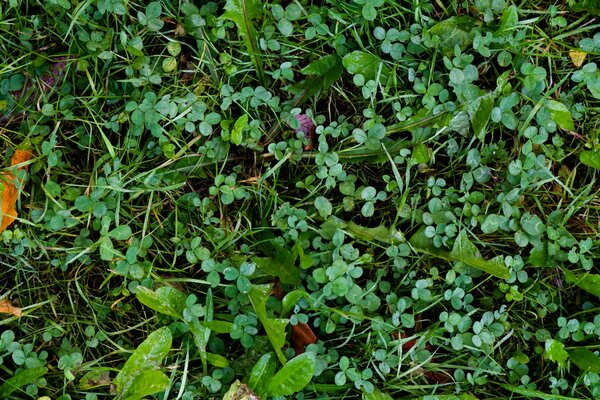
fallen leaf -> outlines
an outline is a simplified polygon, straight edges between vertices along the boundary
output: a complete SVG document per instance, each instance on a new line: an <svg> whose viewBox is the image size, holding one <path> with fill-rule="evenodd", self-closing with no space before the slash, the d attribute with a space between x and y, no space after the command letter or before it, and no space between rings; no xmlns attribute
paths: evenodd
<svg viewBox="0 0 600 400"><path fill-rule="evenodd" d="M14 307L6 297L1 299L0 300L0 313L8 313L13 315L19 317L22 315L22 311L19 307Z"/></svg>
<svg viewBox="0 0 600 400"><path fill-rule="evenodd" d="M586 52L575 50L569 50L569 55L574 65L578 68L582 65L586 58L587 54Z"/></svg>
<svg viewBox="0 0 600 400"><path fill-rule="evenodd" d="M10 172L0 174L0 182L3 187L1 194L0 232L0 233L13 223L17 216L16 203L19 192L16 183L18 182L20 187L24 180L20 180ZM32 155L30 151L26 150L16 149L11 161L11 167L25 162L31 159ZM27 170L27 165L17 167L17 171L23 169Z"/></svg>
<svg viewBox="0 0 600 400"><path fill-rule="evenodd" d="M291 343L296 355L301 354L305 352L305 347L310 344L313 344L317 342L317 338L310 327L310 326L304 323L299 323L296 325L292 325L292 330Z"/></svg>

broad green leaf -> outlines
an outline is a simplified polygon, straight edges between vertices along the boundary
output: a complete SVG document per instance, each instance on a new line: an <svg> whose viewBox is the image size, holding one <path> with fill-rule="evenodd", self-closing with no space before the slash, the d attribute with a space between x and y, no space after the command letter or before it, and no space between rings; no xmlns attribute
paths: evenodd
<svg viewBox="0 0 600 400"><path fill-rule="evenodd" d="M593 168L596 169L600 170L600 151L591 151L585 150L587 151L582 151L579 155L580 160L583 164Z"/></svg>
<svg viewBox="0 0 600 400"><path fill-rule="evenodd" d="M162 391L169 387L170 380L163 372L156 370L145 370L138 375L122 396L126 400L138 400L143 398L146 396Z"/></svg>
<svg viewBox="0 0 600 400"><path fill-rule="evenodd" d="M269 240L263 243L262 251L269 257L253 257L252 260L262 272L275 277L278 277L283 283L296 284L300 283L300 271L295 262L295 258L289 251L273 240Z"/></svg>
<svg viewBox="0 0 600 400"><path fill-rule="evenodd" d="M453 53L456 46L463 50L472 43L475 35L473 30L482 23L468 16L454 16L437 23L428 30L431 34L439 36L441 40L440 45L441 49L444 54L449 54Z"/></svg>
<svg viewBox="0 0 600 400"><path fill-rule="evenodd" d="M154 291L140 285L136 289L136 295L139 301L143 304L158 312L177 318L183 319L183 311L185 307L186 296L185 294L170 286L163 286Z"/></svg>
<svg viewBox="0 0 600 400"><path fill-rule="evenodd" d="M36 382L40 378L45 375L49 370L45 367L37 367L24 370L5 380L3 384L0 387L0 398L6 399L12 393L16 390L22 387ZM3 372L4 375L7 372Z"/></svg>
<svg viewBox="0 0 600 400"><path fill-rule="evenodd" d="M600 298L600 275L587 273L583 274L576 274L572 272L569 269L562 267L567 282L576 286L590 293L599 298Z"/></svg>
<svg viewBox="0 0 600 400"><path fill-rule="evenodd" d="M248 382L248 387L260 396L258 397L266 397L268 386L275 372L276 366L276 361L273 353L266 353L257 361L250 374Z"/></svg>
<svg viewBox="0 0 600 400"><path fill-rule="evenodd" d="M547 358L552 361L556 362L559 366L564 367L566 366L566 362L569 356L567 352L564 348L564 344L559 341L552 339L547 339L545 342L545 353Z"/></svg>
<svg viewBox="0 0 600 400"><path fill-rule="evenodd" d="M518 23L518 10L516 6L512 5L505 9L500 22L500 25L496 33L497 36L501 36L509 34L510 35L513 33Z"/></svg>
<svg viewBox="0 0 600 400"><path fill-rule="evenodd" d="M455 241L453 248L450 254L451 257L468 265L475 268L491 274L498 277L506 279L510 277L510 272L503 262L502 257L495 258L491 260L485 260L477 248L468 238L467 232L463 230L459 234Z"/></svg>
<svg viewBox="0 0 600 400"><path fill-rule="evenodd" d="M470 116L474 136L478 138L481 142L485 140L486 132L486 128L491 115L492 110L494 105L494 99L492 95L488 95L480 98L478 106L475 112Z"/></svg>
<svg viewBox="0 0 600 400"><path fill-rule="evenodd" d="M230 139L231 142L237 145L241 144L243 140L243 131L248 125L248 115L244 114L237 119L231 132Z"/></svg>
<svg viewBox="0 0 600 400"><path fill-rule="evenodd" d="M358 50L345 55L342 60L343 65L350 74L360 74L364 76L365 80L377 80L383 84L387 83L388 78L390 74L390 70L383 62L380 58L370 53Z"/></svg>
<svg viewBox="0 0 600 400"><path fill-rule="evenodd" d="M314 374L315 364L315 360L312 353L307 352L297 356L287 362L275 375L270 382L268 388L268 392L270 396L289 396L303 389L311 380Z"/></svg>
<svg viewBox="0 0 600 400"><path fill-rule="evenodd" d="M600 358L591 351L587 349L583 348L579 348L569 352L569 356L570 360L578 366L582 371L594 373L600 373Z"/></svg>
<svg viewBox="0 0 600 400"><path fill-rule="evenodd" d="M229 360L226 358L220 355L208 352L206 352L206 358L209 364L219 368L225 368L229 366Z"/></svg>
<svg viewBox="0 0 600 400"><path fill-rule="evenodd" d="M526 398L538 398L544 400L580 400L580 398L576 398L559 395L550 394L535 390L518 387L506 384L500 384L501 387L505 389L514 393L518 393Z"/></svg>
<svg viewBox="0 0 600 400"><path fill-rule="evenodd" d="M126 398L127 395L131 395L129 391L139 375L148 370L153 370L158 368L162 360L167 354L171 348L172 340L172 336L170 331L166 326L151 333L137 348L129 358L113 382L116 387L119 398Z"/></svg>
<svg viewBox="0 0 600 400"><path fill-rule="evenodd" d="M308 295L305 291L301 289L297 289L286 294L282 300L282 308L281 315L287 315L295 307L299 300Z"/></svg>
<svg viewBox="0 0 600 400"><path fill-rule="evenodd" d="M331 85L337 81L343 72L342 60L337 54L333 54L321 58L312 62L300 71L304 74L309 76L295 84L284 88L295 96L291 105L298 107L311 96L327 91Z"/></svg>
<svg viewBox="0 0 600 400"><path fill-rule="evenodd" d="M552 100L548 100L545 107L549 110L551 118L560 128L571 131L575 130L571 112L568 109L564 104L557 101Z"/></svg>
<svg viewBox="0 0 600 400"><path fill-rule="evenodd" d="M286 334L285 329L289 321L288 319L269 319L267 316L266 307L266 303L270 295L272 289L272 285L253 285L248 295L251 303L259 320L263 326L272 345L278 357L282 364L285 363L286 359L282 351L282 349L285 343Z"/></svg>
<svg viewBox="0 0 600 400"><path fill-rule="evenodd" d="M225 333L229 333L232 331L233 327L233 323L226 321L216 321L212 320L214 321L205 321L204 320L203 325L212 331L216 333L222 334Z"/></svg>
<svg viewBox="0 0 600 400"><path fill-rule="evenodd" d="M500 278L505 279L510 277L510 273L501 258L496 258L491 260L487 260L483 258L477 248L468 238L466 231L461 231L455 241L452 251L450 252L435 247L432 240L425 235L425 227L420 229L410 238L409 243L418 251L444 259L451 261L459 261L469 266L491 274Z"/></svg>
<svg viewBox="0 0 600 400"><path fill-rule="evenodd" d="M243 40L247 50L251 58L259 78L260 83L264 85L264 70L258 46L258 36L254 25L254 21L260 19L263 14L263 2L258 0L227 0L225 7L226 12L221 17L233 21L236 25L240 36Z"/></svg>

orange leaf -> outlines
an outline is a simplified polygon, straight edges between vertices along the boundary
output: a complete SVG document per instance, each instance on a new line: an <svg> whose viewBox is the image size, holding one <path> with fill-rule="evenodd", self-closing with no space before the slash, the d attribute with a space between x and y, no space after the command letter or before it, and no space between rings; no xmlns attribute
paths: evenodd
<svg viewBox="0 0 600 400"><path fill-rule="evenodd" d="M16 205L19 193L16 184L18 180L21 187L23 181L16 177L11 172L8 172L0 174L0 183L3 187L1 194L0 232L0 233L13 223L17 216ZM17 149L11 159L11 166L14 166L26 162L31 159L32 155L30 151ZM27 165L17 167L17 171L23 169L27 170Z"/></svg>
<svg viewBox="0 0 600 400"><path fill-rule="evenodd" d="M7 313L12 314L15 316L20 317L22 314L21 308L15 307L9 302L8 298L3 298L1 299L0 300L0 313Z"/></svg>

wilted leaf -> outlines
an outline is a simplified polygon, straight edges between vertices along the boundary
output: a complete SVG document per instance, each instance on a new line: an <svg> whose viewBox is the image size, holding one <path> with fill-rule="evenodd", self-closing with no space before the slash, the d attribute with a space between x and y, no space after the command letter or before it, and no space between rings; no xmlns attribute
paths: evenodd
<svg viewBox="0 0 600 400"><path fill-rule="evenodd" d="M0 174L1 201L0 226L0 233L3 231L14 222L17 216L16 205L20 188L24 182L24 180L15 175L20 170L27 169L27 165L22 165L8 172ZM31 151L17 149L11 159L11 166L13 167L19 164L24 163L30 160L32 156Z"/></svg>
<svg viewBox="0 0 600 400"><path fill-rule="evenodd" d="M112 382L110 376L110 371L103 369L93 369L88 372L80 379L78 387L83 390L90 389L103 386L109 386Z"/></svg>
<svg viewBox="0 0 600 400"><path fill-rule="evenodd" d="M242 383L237 379L230 387L230 388L224 396L222 400L261 400L256 394L251 391L247 385Z"/></svg>
<svg viewBox="0 0 600 400"><path fill-rule="evenodd" d="M586 52L575 50L569 50L569 55L574 65L578 68L580 68L584 61L585 61L587 54Z"/></svg>
<svg viewBox="0 0 600 400"><path fill-rule="evenodd" d="M13 315L19 318L22 314L22 310L18 307L14 307L6 297L1 299L0 300L0 313L8 313Z"/></svg>

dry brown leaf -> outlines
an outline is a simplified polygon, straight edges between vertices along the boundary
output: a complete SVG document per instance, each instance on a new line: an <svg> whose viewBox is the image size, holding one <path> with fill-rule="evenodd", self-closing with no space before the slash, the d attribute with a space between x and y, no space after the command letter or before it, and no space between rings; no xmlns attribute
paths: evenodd
<svg viewBox="0 0 600 400"><path fill-rule="evenodd" d="M16 177L10 172L0 174L0 182L4 188L1 192L1 203L0 226L0 233L13 223L17 216L16 203L19 195L16 183L19 178ZM11 166L14 166L30 160L32 155L30 151L17 149L11 159ZM27 170L27 165L16 168L18 170L23 169Z"/></svg>
<svg viewBox="0 0 600 400"><path fill-rule="evenodd" d="M22 311L19 307L14 307L6 297L1 299L0 300L0 313L8 313L13 315L19 317L22 315Z"/></svg>
<svg viewBox="0 0 600 400"><path fill-rule="evenodd" d="M587 54L586 52L575 50L569 50L569 55L574 65L578 68L582 65L586 58Z"/></svg>

